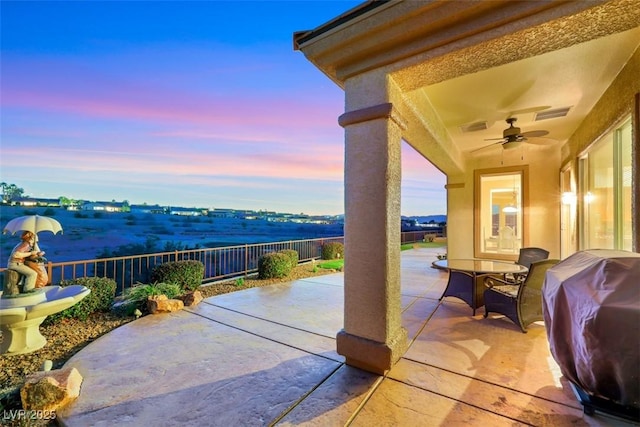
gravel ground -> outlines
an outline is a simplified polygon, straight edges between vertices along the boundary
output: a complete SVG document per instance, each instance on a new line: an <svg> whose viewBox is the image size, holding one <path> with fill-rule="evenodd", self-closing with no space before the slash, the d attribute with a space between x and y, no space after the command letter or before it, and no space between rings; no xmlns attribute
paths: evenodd
<svg viewBox="0 0 640 427"><path fill-rule="evenodd" d="M135 319L131 317L124 318L111 313L95 313L85 321L73 319L65 319L55 324L40 327L41 334L47 339L47 343L42 349L28 354L9 356L0 356L0 425L7 426L29 425L38 426L56 426L55 421L47 423L42 422L22 424L6 420L4 415L11 409L22 409L18 391L24 383L25 378L28 374L39 371L46 360L52 360L54 369L60 369L68 359L87 345L104 334ZM333 270L317 269L314 273L312 264L298 265L287 278L279 279L258 280L254 277L245 278L242 285L238 285L235 280L206 285L199 288L204 298L251 288L292 281L303 278L323 275L333 273ZM0 334L0 343L2 338Z"/></svg>

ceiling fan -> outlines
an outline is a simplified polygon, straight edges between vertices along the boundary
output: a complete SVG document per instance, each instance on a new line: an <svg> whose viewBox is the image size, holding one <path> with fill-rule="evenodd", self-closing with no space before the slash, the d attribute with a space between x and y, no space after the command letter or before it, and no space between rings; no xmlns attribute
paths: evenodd
<svg viewBox="0 0 640 427"><path fill-rule="evenodd" d="M496 138L484 139L487 141L497 140L497 142L487 145L472 151L472 153L501 143L503 149L507 150L517 148L523 143L528 143L538 145L550 145L556 142L554 139L542 138L550 133L545 130L535 130L522 133L520 128L513 125L518 120L514 116L506 119L507 124L509 124L508 128L504 129L502 138Z"/></svg>

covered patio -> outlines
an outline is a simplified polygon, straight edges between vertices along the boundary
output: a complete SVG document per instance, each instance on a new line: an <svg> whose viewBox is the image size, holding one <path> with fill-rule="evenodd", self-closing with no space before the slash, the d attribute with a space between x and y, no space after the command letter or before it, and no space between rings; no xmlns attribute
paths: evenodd
<svg viewBox="0 0 640 427"><path fill-rule="evenodd" d="M447 176L448 258L516 260L520 247L546 248L551 259L563 259L577 251L598 248L638 251L640 240L638 149L640 142L640 9L634 0L573 1L368 1L313 29L293 34L294 47L345 92L345 112L337 120L345 130L345 254L346 258L344 324L337 336L337 350L350 365L384 375L404 354L412 338L403 325L399 244L401 205L401 144L408 144Z"/></svg>
<svg viewBox="0 0 640 427"><path fill-rule="evenodd" d="M340 273L212 297L190 309L171 314L143 317L98 339L67 362L84 376L80 397L57 415L64 426L161 425L253 426L260 425L356 426L445 425L627 426L634 424L602 414L587 417L550 355L543 324L533 324L526 335L509 320L496 315L484 320L482 310L472 317L470 306L453 297L439 301L447 279L447 273L430 267L440 250L423 248L403 251L400 258L402 275L401 298L403 327L408 331L409 349L384 377L345 365L345 358L336 353L335 331L343 325L344 275Z"/></svg>

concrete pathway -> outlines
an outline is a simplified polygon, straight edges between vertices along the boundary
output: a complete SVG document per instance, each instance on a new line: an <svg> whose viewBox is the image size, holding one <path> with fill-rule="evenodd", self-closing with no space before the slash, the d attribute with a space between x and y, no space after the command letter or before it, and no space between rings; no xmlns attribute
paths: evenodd
<svg viewBox="0 0 640 427"><path fill-rule="evenodd" d="M207 299L194 308L167 315L146 316L112 331L75 355L65 366L75 366L84 377L80 398L57 415L63 426L300 426L447 426L466 425L501 426L512 425L561 426L627 426L633 424L598 413L593 417L586 416L549 353L544 326L533 324L526 335L507 319L497 316L482 318L482 308L475 317L467 305L452 297L439 302L448 273L430 268L439 250L416 249L402 252L402 291L403 321L411 340L411 347L385 378L344 365L344 358L335 352L335 335L343 326L343 274L336 274L221 295Z"/></svg>

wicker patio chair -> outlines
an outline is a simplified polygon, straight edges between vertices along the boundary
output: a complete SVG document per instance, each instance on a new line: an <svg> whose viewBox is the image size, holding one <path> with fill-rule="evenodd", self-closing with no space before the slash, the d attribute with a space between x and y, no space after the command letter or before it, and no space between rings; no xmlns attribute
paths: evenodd
<svg viewBox="0 0 640 427"><path fill-rule="evenodd" d="M516 263L525 267L530 268L531 263L537 261L544 260L548 259L549 255L549 251L541 248L533 247L527 247L525 248L521 248L519 252L519 257ZM514 283L521 283L526 279L527 273L521 274L506 275L504 280L510 281Z"/></svg>
<svg viewBox="0 0 640 427"><path fill-rule="evenodd" d="M548 259L549 251L541 248L533 247L529 247L525 248L521 248L519 253L519 257L516 263L527 267L528 269L532 262Z"/></svg>
<svg viewBox="0 0 640 427"><path fill-rule="evenodd" d="M560 261L556 259L531 262L525 281L520 284L516 284L494 277L486 277L484 281L487 288L484 292L485 318L492 312L503 314L521 328L522 332L527 333L527 326L536 321L543 320L542 303L542 288L547 270Z"/></svg>

